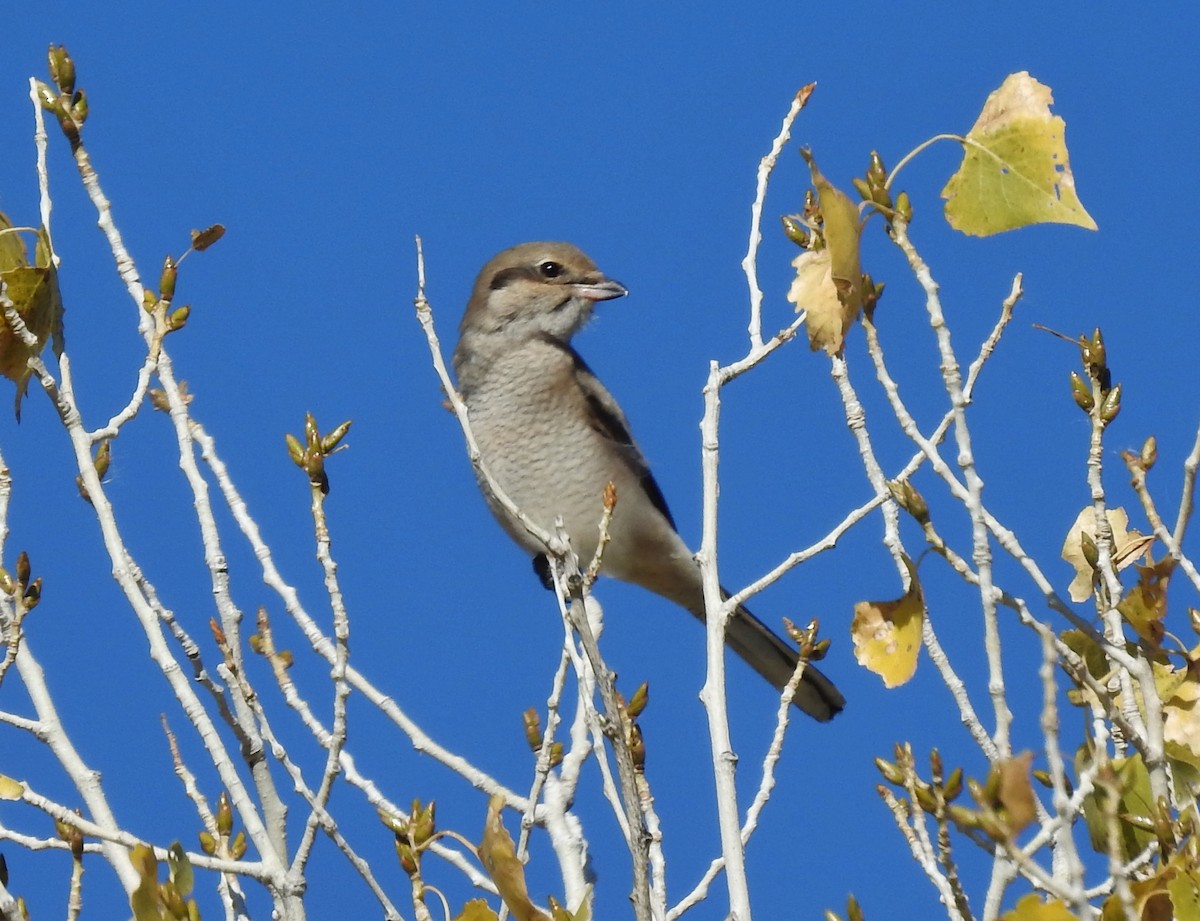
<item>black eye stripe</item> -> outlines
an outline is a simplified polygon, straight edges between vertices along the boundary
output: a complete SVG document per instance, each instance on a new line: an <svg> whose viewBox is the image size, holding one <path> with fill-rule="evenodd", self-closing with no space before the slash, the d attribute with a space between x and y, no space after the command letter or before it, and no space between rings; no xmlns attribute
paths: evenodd
<svg viewBox="0 0 1200 921"><path fill-rule="evenodd" d="M528 267L519 266L515 266L500 270L493 277L490 284L490 290L498 290L506 287L514 281L521 278L530 278L534 275Z"/></svg>
<svg viewBox="0 0 1200 921"><path fill-rule="evenodd" d="M554 260L545 260L534 265L508 267L497 271L490 281L489 288L493 290L498 290L506 287L518 279L525 279L541 281L565 279L568 274L567 268L561 263Z"/></svg>

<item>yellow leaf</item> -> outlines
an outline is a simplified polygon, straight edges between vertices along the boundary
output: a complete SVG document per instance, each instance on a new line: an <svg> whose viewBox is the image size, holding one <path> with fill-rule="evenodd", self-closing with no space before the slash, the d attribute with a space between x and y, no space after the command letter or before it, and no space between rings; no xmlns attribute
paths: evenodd
<svg viewBox="0 0 1200 921"><path fill-rule="evenodd" d="M862 601L855 605L855 612L851 627L856 657L860 664L882 677L887 688L905 684L915 674L920 648L924 614L924 601L916 570L906 556L904 560L910 576L909 588L902 598L892 601Z"/></svg>
<svg viewBox="0 0 1200 921"><path fill-rule="evenodd" d="M1043 903L1036 894L1027 894L1019 899L1015 908L1001 916L1001 921L1077 921L1077 917L1071 913L1063 902L1053 899Z"/></svg>
<svg viewBox="0 0 1200 921"><path fill-rule="evenodd" d="M798 273L788 297L801 310L807 310L806 325L812 350L822 349L831 356L841 351L846 335L863 304L863 278L860 256L860 240L862 224L858 210L850 198L834 186L822 175L809 151L803 149L802 154L808 163L821 215L821 233L825 248L810 254L813 258L806 260L804 253L794 263Z"/></svg>
<svg viewBox="0 0 1200 921"><path fill-rule="evenodd" d="M836 354L841 348L853 317L848 321L832 276L832 258L828 249L813 251L807 250L800 253L792 263L797 272L786 298L798 309L806 311L805 324L812 350L823 348L829 355Z"/></svg>
<svg viewBox="0 0 1200 921"><path fill-rule="evenodd" d="M1194 866L1178 873L1167 881L1167 889L1172 903L1173 917L1177 921L1198 921L1200 917L1200 878Z"/></svg>
<svg viewBox="0 0 1200 921"><path fill-rule="evenodd" d="M0 800L19 800L24 796L25 789L23 784L5 775L0 774Z"/></svg>
<svg viewBox="0 0 1200 921"><path fill-rule="evenodd" d="M1200 679L1190 668L1185 679L1176 686L1172 694L1163 700L1164 726L1164 740L1181 748L1172 750L1174 757L1183 759L1194 766L1200 766L1200 709L1196 706L1200 698Z"/></svg>
<svg viewBox="0 0 1200 921"><path fill-rule="evenodd" d="M517 921L548 921L549 916L532 903L528 895L522 863L516 854L514 843L503 823L501 813L504 806L503 796L493 795L489 802L482 841L478 850L479 858L495 884L503 900Z"/></svg>
<svg viewBox="0 0 1200 921"><path fill-rule="evenodd" d="M1084 553L1082 535L1086 534L1095 544L1096 540L1096 521L1094 507L1088 506L1080 512L1065 538L1061 553L1062 558L1076 569L1076 574L1069 587L1068 594L1073 601L1082 602L1091 596L1094 572ZM1154 541L1154 536L1127 530L1128 516L1122 507L1106 509L1106 516L1113 535L1113 561L1118 570L1125 569L1146 553Z"/></svg>
<svg viewBox="0 0 1200 921"><path fill-rule="evenodd" d="M465 904L461 913L453 921L497 921L497 913L482 899L474 899Z"/></svg>
<svg viewBox="0 0 1200 921"><path fill-rule="evenodd" d="M1126 921L1131 917L1143 921L1176 921L1177 916L1172 913L1172 904L1168 892L1168 881L1177 874L1169 868L1148 879L1131 881L1130 890L1133 897L1134 911L1132 915L1127 911L1123 898L1115 894L1106 899L1101 910L1101 921Z"/></svg>
<svg viewBox="0 0 1200 921"><path fill-rule="evenodd" d="M166 917L162 911L157 876L157 862L152 849L145 845L137 844L130 853L131 862L140 877L138 885L130 895L130 906L133 911L135 921L160 921Z"/></svg>
<svg viewBox="0 0 1200 921"><path fill-rule="evenodd" d="M1001 87L989 96L976 123L966 137L963 162L942 191L947 220L957 231L976 236L986 236L1037 223L1066 223L1093 230L1098 227L1077 197L1065 142L1065 121L1051 114L1052 91L1023 71L1007 77Z"/></svg>

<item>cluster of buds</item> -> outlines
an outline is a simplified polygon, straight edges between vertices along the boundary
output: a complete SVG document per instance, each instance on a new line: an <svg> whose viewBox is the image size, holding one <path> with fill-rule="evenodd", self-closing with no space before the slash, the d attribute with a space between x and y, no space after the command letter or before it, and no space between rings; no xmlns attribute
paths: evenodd
<svg viewBox="0 0 1200 921"><path fill-rule="evenodd" d="M930 522L929 508L926 501L919 491L907 480L888 481L888 488L893 500L919 524L923 527Z"/></svg>
<svg viewBox="0 0 1200 921"><path fill-rule="evenodd" d="M36 84L40 105L56 118L73 151L77 150L81 144L80 130L88 116L88 102L85 92L76 88L75 66L65 47L51 44L48 53L48 66L54 88L40 81Z"/></svg>
<svg viewBox="0 0 1200 921"><path fill-rule="evenodd" d="M1112 422L1119 415L1121 399L1121 385L1112 386L1110 370L1107 365L1106 351L1100 329L1096 328L1090 337L1082 335L1077 340L1086 377L1073 370L1069 376L1073 398L1079 407L1090 416L1094 414L1102 427Z"/></svg>
<svg viewBox="0 0 1200 921"><path fill-rule="evenodd" d="M799 646L799 657L802 662L806 663L819 661L825 658L830 647L830 639L818 639L819 631L819 620L815 618L809 621L807 625L803 627L796 624L785 616L782 620L787 634Z"/></svg>
<svg viewBox="0 0 1200 921"><path fill-rule="evenodd" d="M542 753L545 738L536 708L531 707L523 712L522 719L526 741L534 755ZM563 743L559 741L553 741L550 746L548 753L548 766L552 768L557 767L562 762L564 751Z"/></svg>
<svg viewBox="0 0 1200 921"><path fill-rule="evenodd" d="M646 750L642 731L637 722L638 717L643 713L649 701L648 682L643 681L638 687L628 701L624 700L623 696L618 693L618 699L626 715L627 737L626 741L630 751L634 769L638 773L644 773L646 754Z"/></svg>
<svg viewBox="0 0 1200 921"><path fill-rule="evenodd" d="M245 855L247 848L247 839L243 829L233 836L233 815L230 801L227 793L223 791L218 800L218 805L215 818L216 836L207 831L200 831L199 838L202 851L209 856L226 856L238 861Z"/></svg>
<svg viewBox="0 0 1200 921"><path fill-rule="evenodd" d="M190 247L177 259L169 255L165 257L159 280L157 292L147 288L143 291L143 309L149 314L161 317L161 331L163 335L183 328L189 319L191 307L187 304L173 309L172 304L175 295L179 264L192 252L200 252L210 247L223 236L225 229L222 224L214 224L202 231L192 230Z"/></svg>
<svg viewBox="0 0 1200 921"><path fill-rule="evenodd" d="M874 764L887 782L913 794L918 807L925 812L938 817L945 816L964 827L979 828L975 812L969 808L955 805L953 801L959 797L964 787L964 776L961 768L955 768L946 776L942 760L937 749L932 750L930 755L931 781L925 781L916 774L914 758L910 746L895 744L893 762L877 757Z"/></svg>
<svg viewBox="0 0 1200 921"><path fill-rule="evenodd" d="M410 811L407 815L396 815L380 812L380 820L395 834L395 848L402 868L411 878L419 875L421 853L436 834L435 809L435 802L431 800L428 804L422 804L419 799L414 798Z"/></svg>
<svg viewBox="0 0 1200 921"><path fill-rule="evenodd" d="M98 478L102 481L107 474L111 461L111 441L105 438L100 444L93 456L93 466ZM82 474L76 476L76 483L80 496L90 504L95 504L85 485Z"/></svg>
<svg viewBox="0 0 1200 921"><path fill-rule="evenodd" d="M913 215L911 200L906 192L900 191L894 200L888 187L888 172L879 153L872 150L868 168L864 177L853 177L852 184L863 200L877 209L889 223L897 216L903 219L906 223L911 222Z"/></svg>
<svg viewBox="0 0 1200 921"><path fill-rule="evenodd" d="M306 472L312 485L320 489L323 495L329 492L329 483L325 468L325 459L343 448L340 444L351 424L350 420L344 422L326 435L322 435L312 414L308 413L306 417L304 443L290 433L285 436L290 457L296 465Z"/></svg>
<svg viewBox="0 0 1200 921"><path fill-rule="evenodd" d="M200 921L200 913L196 902L189 897L194 889L194 877L191 865L181 845L176 841L168 851L168 880L158 881L158 861L152 848L144 844L135 845L130 852L130 860L140 879L138 886L131 894L130 903L135 921L164 921L169 918L175 921Z"/></svg>
<svg viewBox="0 0 1200 921"><path fill-rule="evenodd" d="M81 861L84 851L84 841L82 832L75 826L67 821L55 819L55 831L58 838L68 844L73 859L77 862ZM80 810L76 809L74 814L81 816Z"/></svg>
<svg viewBox="0 0 1200 921"><path fill-rule="evenodd" d="M18 599L23 612L27 613L39 603L41 594L42 584L41 576L31 582L31 564L27 553L22 550L17 559L15 579L5 568L0 567L0 590L14 599Z"/></svg>

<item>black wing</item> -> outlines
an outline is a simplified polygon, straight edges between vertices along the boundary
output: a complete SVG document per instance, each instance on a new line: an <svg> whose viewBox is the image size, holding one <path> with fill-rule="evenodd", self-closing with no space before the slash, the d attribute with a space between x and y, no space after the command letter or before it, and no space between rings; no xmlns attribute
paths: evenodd
<svg viewBox="0 0 1200 921"><path fill-rule="evenodd" d="M591 423L596 430L621 447L624 456L631 469L637 474L642 488L653 505L675 529L675 523L663 494L631 433L628 421L616 401L574 349L560 342L559 346L568 352L574 363L576 380L587 403Z"/></svg>

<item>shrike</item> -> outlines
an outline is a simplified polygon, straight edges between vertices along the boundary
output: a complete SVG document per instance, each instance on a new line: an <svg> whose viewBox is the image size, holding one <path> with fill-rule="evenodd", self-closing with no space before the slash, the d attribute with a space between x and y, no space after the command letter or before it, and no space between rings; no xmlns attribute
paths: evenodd
<svg viewBox="0 0 1200 921"><path fill-rule="evenodd" d="M631 434L629 424L616 401L569 343L572 337L587 322L597 302L627 295L624 286L606 277L580 249L564 242L538 242L519 245L497 254L480 272L460 327L460 339L453 358L459 386L484 463L516 506L543 529L553 533L555 518L561 515L574 552L585 567L596 551L605 485L615 483L617 498L601 572L644 587L679 604L703 621L705 613L700 568L678 533L662 493ZM743 607L729 619L727 645L778 690L791 679L798 653ZM796 705L817 720L828 721L844 707L844 698L827 678L809 664L794 698ZM495 517L510 536L532 556L545 582L545 548L484 489L484 494Z"/></svg>

